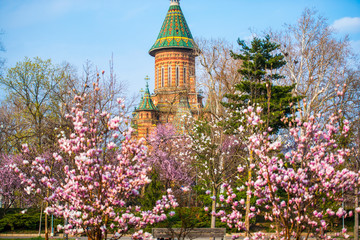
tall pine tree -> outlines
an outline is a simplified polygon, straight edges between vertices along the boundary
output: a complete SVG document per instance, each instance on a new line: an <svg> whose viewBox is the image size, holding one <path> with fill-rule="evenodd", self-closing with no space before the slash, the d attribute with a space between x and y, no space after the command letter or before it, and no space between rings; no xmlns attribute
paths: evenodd
<svg viewBox="0 0 360 240"><path fill-rule="evenodd" d="M285 65L284 56L276 51L279 47L279 45L270 41L268 34L264 39L254 38L249 46L242 40L238 40L241 49L239 54L231 52L233 58L242 61L242 67L238 70L242 77L242 81L234 86L236 90L235 94L226 94L227 101L223 103L224 107L228 109L232 113L231 117L223 124L230 133L244 123L240 122L241 116L237 114L237 110L250 105L257 105L263 108L262 116L262 120L266 121L268 127L272 128L274 133L286 125L280 119L291 114L291 106L301 99L301 96L293 96L292 91L296 85L286 86L276 85L276 81L285 77L278 73L280 68Z"/></svg>

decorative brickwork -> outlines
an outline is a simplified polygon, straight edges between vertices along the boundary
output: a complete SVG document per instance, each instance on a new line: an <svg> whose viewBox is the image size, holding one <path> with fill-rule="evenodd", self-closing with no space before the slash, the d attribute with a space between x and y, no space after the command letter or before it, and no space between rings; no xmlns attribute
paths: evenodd
<svg viewBox="0 0 360 240"><path fill-rule="evenodd" d="M155 85L154 94L150 96L148 85L139 107L134 111L133 126L137 131L137 138L146 137L154 129L157 124L169 123L176 121L176 126L179 126L180 118L185 114L198 117L203 108L202 101L202 96L196 92L195 65L195 57L198 50L182 12L178 1L172 0L169 10L159 34L158 38L148 53L155 58ZM144 109L142 106L151 106L153 103L153 107Z"/></svg>

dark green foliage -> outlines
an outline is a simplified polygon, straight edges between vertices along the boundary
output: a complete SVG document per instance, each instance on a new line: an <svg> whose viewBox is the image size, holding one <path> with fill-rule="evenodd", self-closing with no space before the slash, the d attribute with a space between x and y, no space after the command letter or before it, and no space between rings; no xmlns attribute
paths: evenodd
<svg viewBox="0 0 360 240"><path fill-rule="evenodd" d="M206 227L208 226L210 222L206 212L201 208L197 207L178 207L175 211L175 215L171 217L170 217L165 221L159 224L157 227L170 228L179 228L188 229Z"/></svg>
<svg viewBox="0 0 360 240"><path fill-rule="evenodd" d="M240 54L231 53L233 58L236 59L242 60L242 67L237 71L242 75L244 79L253 82L260 82L266 80L266 78L273 80L284 78L275 71L285 65L284 57L281 53L274 54L273 52L279 48L279 45L270 41L270 37L267 35L264 39L254 38L251 43L251 48L246 45L245 41L239 39L238 43L242 49Z"/></svg>
<svg viewBox="0 0 360 240"><path fill-rule="evenodd" d="M38 230L39 228L40 213L40 209L28 209L26 213L23 214L19 212L23 209L11 209L11 211L6 215L2 218L0 220L0 232L4 232L24 230ZM63 224L63 220L61 219L54 218L54 224L55 228L58 224ZM44 213L42 216L42 226L44 226L45 218ZM48 217L49 225L50 226L51 217Z"/></svg>
<svg viewBox="0 0 360 240"><path fill-rule="evenodd" d="M262 118L267 124L267 126L272 128L275 133L286 125L280 119L291 114L292 105L302 98L293 96L292 91L296 85L286 86L275 85L275 82L284 77L277 72L285 64L284 57L281 53L276 53L280 45L270 42L270 37L266 35L265 39L254 38L249 48L244 41L238 40L241 49L239 54L232 53L233 58L238 59L242 61L242 67L238 70L243 79L240 83L234 86L236 90L236 94L228 94L224 96L228 99L223 104L233 115L224 125L230 133L244 123L238 120L242 117L236 111L244 107L251 105L258 105L263 109Z"/></svg>
<svg viewBox="0 0 360 240"><path fill-rule="evenodd" d="M158 173L154 170L150 173L151 177L151 182L147 185L146 186L142 194L142 196L139 200L140 205L146 209L150 209L154 206L156 205L156 201L160 199L164 195L166 195L166 190L164 184L160 181Z"/></svg>

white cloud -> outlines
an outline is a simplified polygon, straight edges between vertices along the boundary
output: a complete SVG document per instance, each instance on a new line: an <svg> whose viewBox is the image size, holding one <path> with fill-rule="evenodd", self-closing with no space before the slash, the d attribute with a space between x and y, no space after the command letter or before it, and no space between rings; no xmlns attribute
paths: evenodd
<svg viewBox="0 0 360 240"><path fill-rule="evenodd" d="M360 32L360 17L346 17L339 19L334 21L334 23L332 24L332 28L333 27L340 32L347 33L355 33Z"/></svg>

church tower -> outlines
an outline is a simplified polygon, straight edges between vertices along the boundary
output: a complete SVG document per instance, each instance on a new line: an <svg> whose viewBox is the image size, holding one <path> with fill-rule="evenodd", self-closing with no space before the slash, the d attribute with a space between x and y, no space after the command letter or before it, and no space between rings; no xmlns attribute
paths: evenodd
<svg viewBox="0 0 360 240"><path fill-rule="evenodd" d="M158 36L155 42L149 51L150 55L155 58L155 85L154 94L150 95L147 83L145 93L141 100L140 105L135 110L133 114L132 126L136 130L135 133L138 139L148 136L156 126L157 124L174 123L175 126L180 127L184 115L190 115L197 118L202 110L202 96L196 90L195 67L195 59L199 50L195 43L180 6L179 0L170 0L170 6Z"/></svg>
<svg viewBox="0 0 360 240"><path fill-rule="evenodd" d="M149 51L149 54L155 58L155 93L152 98L159 111L159 119L160 123L165 123L173 121L178 111L179 104L184 106L183 102L187 102L185 105L189 107L189 111L192 115L197 116L202 105L202 101L201 97L196 91L195 66L195 58L199 50L195 43L180 6L179 0L171 0L169 9L157 39Z"/></svg>

